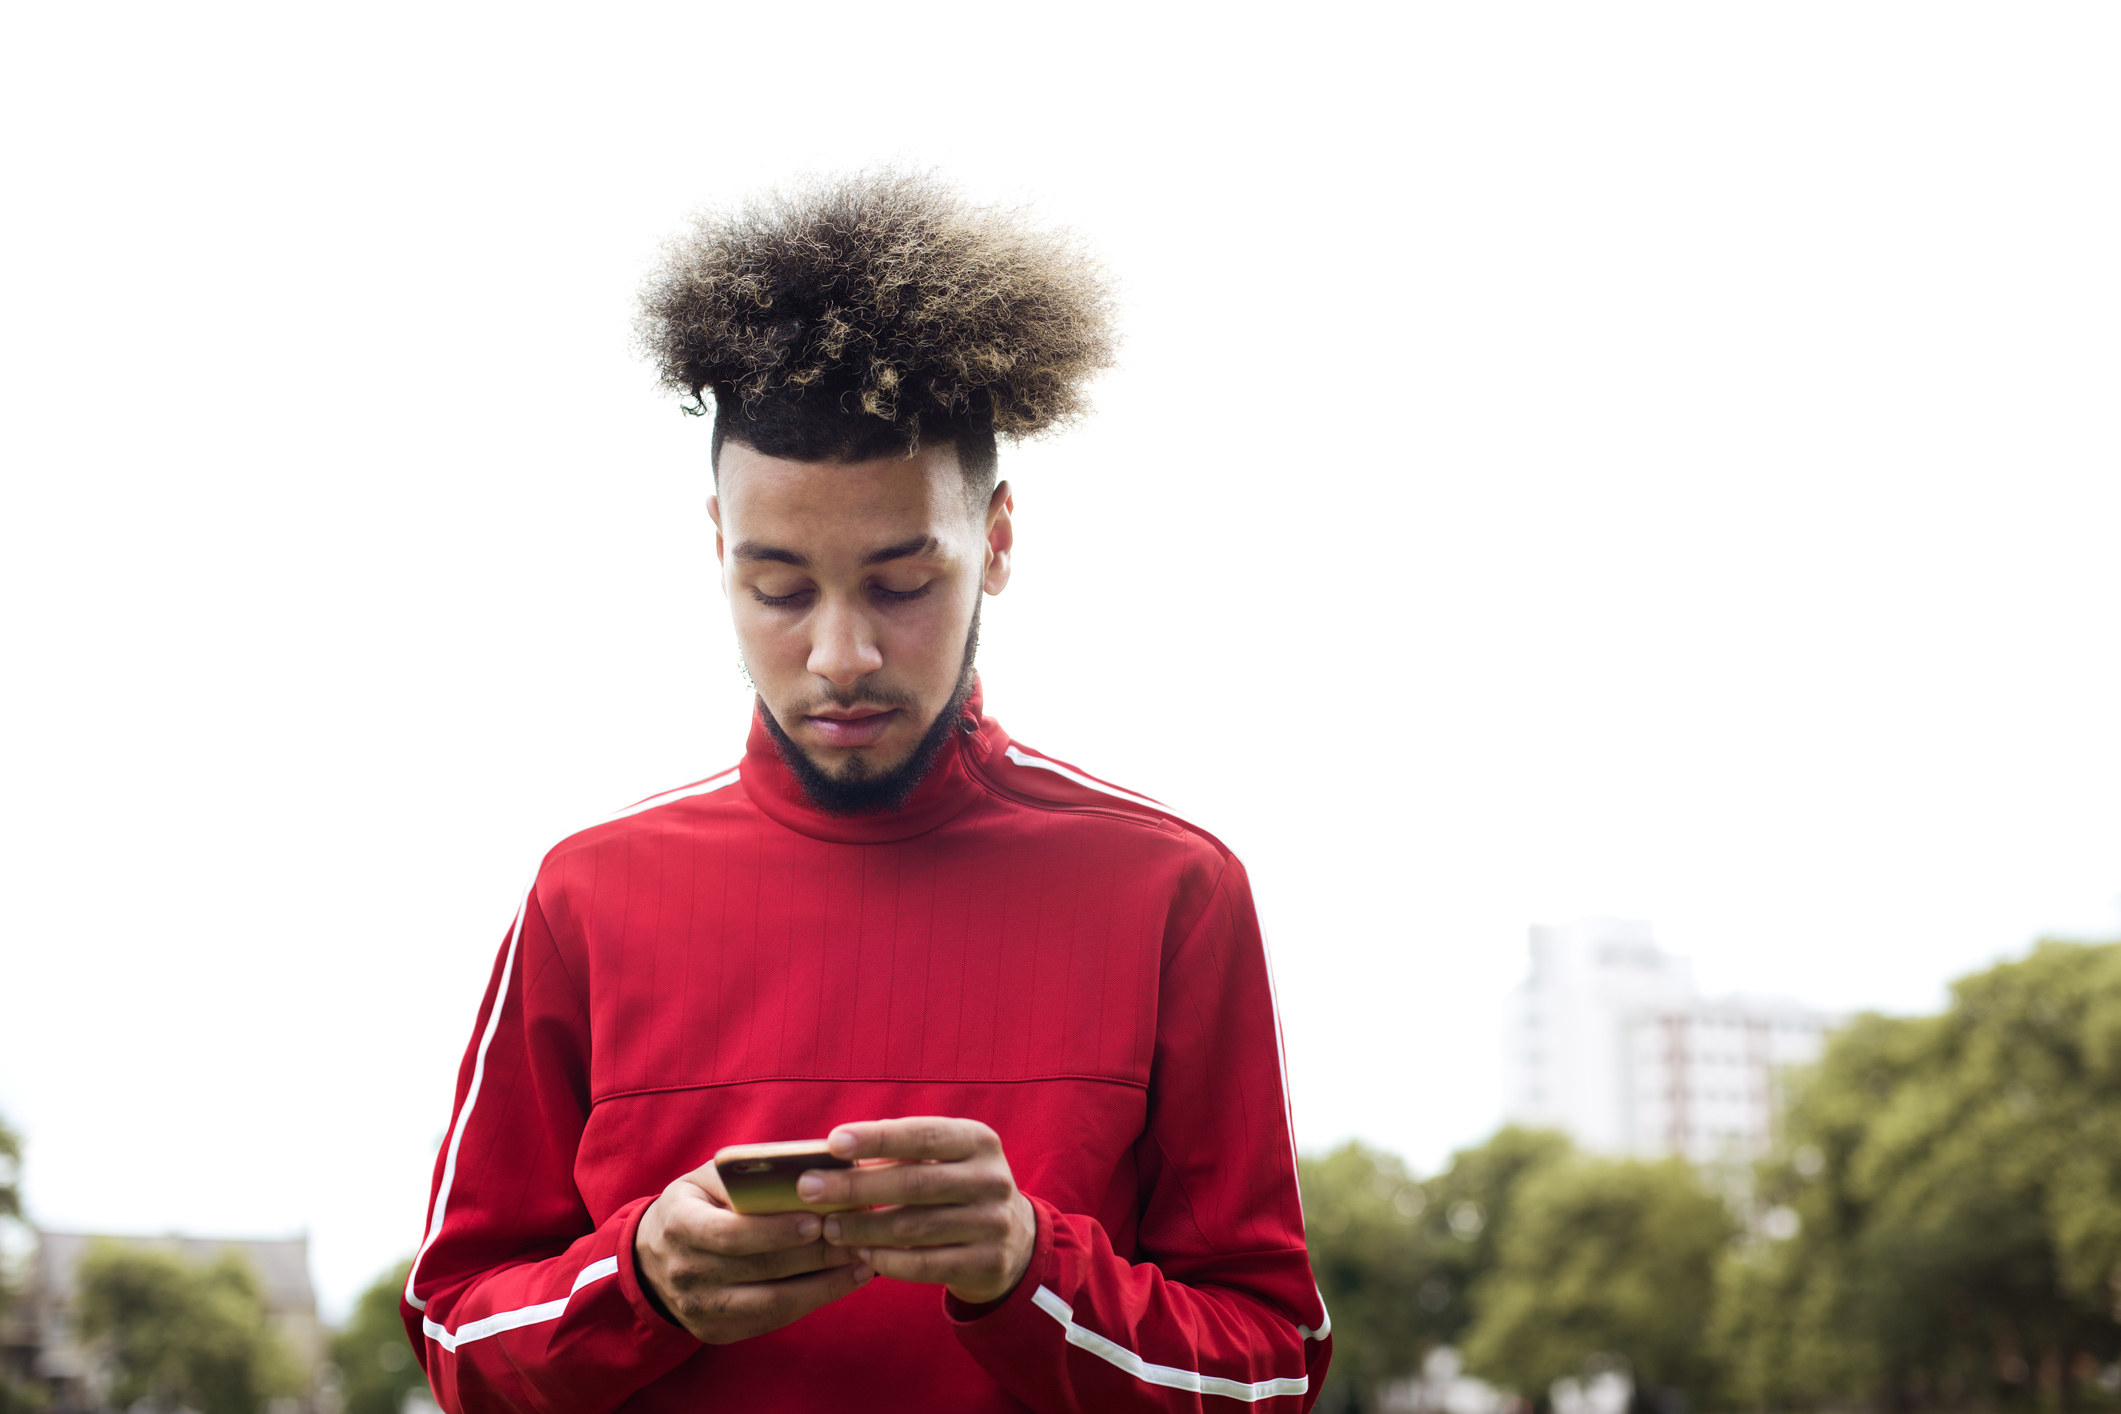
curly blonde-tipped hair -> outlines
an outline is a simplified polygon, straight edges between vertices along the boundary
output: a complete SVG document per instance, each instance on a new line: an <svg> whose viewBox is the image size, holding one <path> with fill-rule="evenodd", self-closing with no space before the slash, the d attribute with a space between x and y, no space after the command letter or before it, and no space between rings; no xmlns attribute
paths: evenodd
<svg viewBox="0 0 2121 1414"><path fill-rule="evenodd" d="M969 475L992 474L995 438L1020 439L1065 424L1086 410L1086 380L1113 361L1113 301L1102 269L1070 235L1034 227L1017 211L975 205L930 175L887 171L828 180L765 196L735 211L703 215L674 242L643 290L639 334L665 385L690 396L690 411L705 412L710 394L717 412L715 450L729 437L766 453L812 460L855 460L895 451L909 455L925 442L955 441Z"/></svg>

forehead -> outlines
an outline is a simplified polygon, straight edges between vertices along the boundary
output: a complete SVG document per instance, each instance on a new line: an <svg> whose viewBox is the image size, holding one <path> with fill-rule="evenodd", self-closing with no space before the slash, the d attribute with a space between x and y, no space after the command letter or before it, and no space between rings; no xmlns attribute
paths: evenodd
<svg viewBox="0 0 2121 1414"><path fill-rule="evenodd" d="M919 452L911 457L892 456L859 462L809 462L769 456L731 441L723 446L716 486L724 536L765 540L795 549L806 545L824 549L841 542L851 549L871 541L892 541L921 529L941 537L966 518L967 496L955 448L947 444Z"/></svg>

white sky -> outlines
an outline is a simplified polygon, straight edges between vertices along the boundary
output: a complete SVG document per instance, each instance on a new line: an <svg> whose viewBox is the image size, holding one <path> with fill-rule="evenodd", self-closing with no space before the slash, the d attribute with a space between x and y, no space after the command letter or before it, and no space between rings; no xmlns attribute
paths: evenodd
<svg viewBox="0 0 2121 1414"><path fill-rule="evenodd" d="M1004 458L1020 499L1017 580L989 610L984 667L992 710L1025 741L1179 805L1247 857L1275 950L1301 1141L1364 1135L1429 1166L1497 1119L1501 1000L1522 970L1525 925L1598 911L1645 918L1716 987L1779 991L1837 1007L1932 1008L1948 979L2057 930L2121 933L2116 533L2121 524L2121 12L2110 6L1847 5L1068 7L718 7L15 7L0 49L4 631L0 1111L27 1134L32 1216L59 1228L310 1233L329 1314L414 1242L457 1058L518 887L546 845L611 808L732 762L749 708L709 564L705 423L682 417L628 350L633 290L689 210L797 173L897 158L1078 228L1125 281L1127 349L1081 430Z"/></svg>

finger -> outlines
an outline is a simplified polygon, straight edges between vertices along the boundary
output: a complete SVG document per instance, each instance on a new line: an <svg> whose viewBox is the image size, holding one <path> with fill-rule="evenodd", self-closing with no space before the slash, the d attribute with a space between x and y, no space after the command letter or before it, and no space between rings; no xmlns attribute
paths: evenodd
<svg viewBox="0 0 2121 1414"><path fill-rule="evenodd" d="M751 1338L787 1325L866 1284L874 1276L873 1268L858 1262L830 1270L776 1281L721 1286L683 1303L677 1315L705 1343L720 1344Z"/></svg>
<svg viewBox="0 0 2121 1414"><path fill-rule="evenodd" d="M820 1241L789 1249L744 1256L710 1258L707 1263L697 1269L707 1281L722 1284L737 1284L772 1281L854 1263L860 1260L848 1245L830 1245Z"/></svg>
<svg viewBox="0 0 2121 1414"><path fill-rule="evenodd" d="M828 1137L828 1147L835 1156L846 1158L891 1158L921 1160L963 1160L984 1153L1001 1151L998 1136L985 1124L969 1119L929 1116L849 1123L836 1127Z"/></svg>
<svg viewBox="0 0 2121 1414"><path fill-rule="evenodd" d="M909 1206L882 1211L839 1213L825 1219L825 1242L844 1247L932 1247L1001 1240L1008 1233L1007 1211L998 1205Z"/></svg>
<svg viewBox="0 0 2121 1414"><path fill-rule="evenodd" d="M864 1254L864 1263L880 1275L907 1282L948 1283L985 1274L997 1265L992 1250L985 1246L956 1245L899 1249L882 1247L868 1249Z"/></svg>
<svg viewBox="0 0 2121 1414"><path fill-rule="evenodd" d="M952 1205L996 1202L1006 1197L1012 1186L1006 1168L996 1162L967 1162L897 1163L842 1170L813 1170L799 1177L797 1193L805 1202L828 1205Z"/></svg>
<svg viewBox="0 0 2121 1414"><path fill-rule="evenodd" d="M685 1176L687 1180L702 1189L709 1201L716 1206L727 1209L733 1207L722 1179L717 1165L711 1161Z"/></svg>
<svg viewBox="0 0 2121 1414"><path fill-rule="evenodd" d="M666 1233L681 1245L720 1256L733 1257L789 1250L818 1240L822 1224L817 1214L801 1212L758 1215L739 1214L701 1200L677 1205L666 1225Z"/></svg>

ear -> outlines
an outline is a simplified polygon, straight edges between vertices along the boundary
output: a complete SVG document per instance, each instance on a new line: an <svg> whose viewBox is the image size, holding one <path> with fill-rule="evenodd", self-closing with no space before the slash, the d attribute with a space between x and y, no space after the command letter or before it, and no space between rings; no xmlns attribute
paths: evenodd
<svg viewBox="0 0 2121 1414"><path fill-rule="evenodd" d="M720 513L718 495L710 495L706 503L709 516L715 527L715 548L718 564L725 564L725 546Z"/></svg>
<svg viewBox="0 0 2121 1414"><path fill-rule="evenodd" d="M1008 482L1002 480L993 490L985 516L985 564L982 587L988 595L999 594L1008 583L1011 572L1011 555L1013 548L1013 494Z"/></svg>

